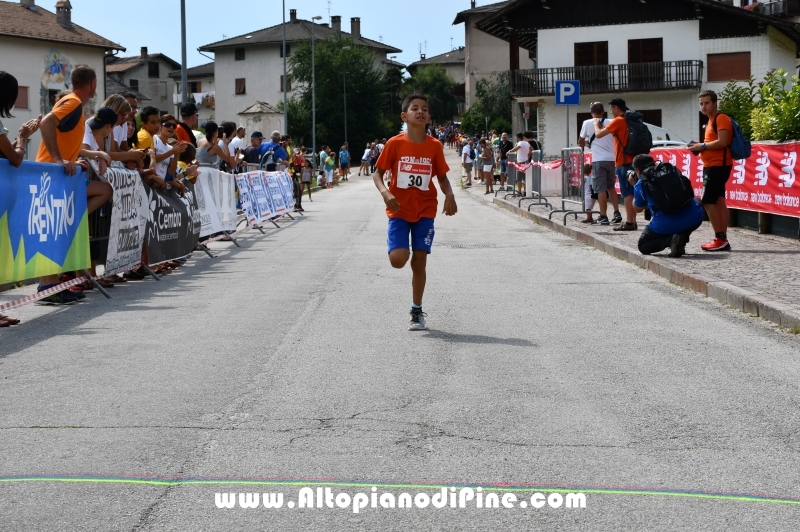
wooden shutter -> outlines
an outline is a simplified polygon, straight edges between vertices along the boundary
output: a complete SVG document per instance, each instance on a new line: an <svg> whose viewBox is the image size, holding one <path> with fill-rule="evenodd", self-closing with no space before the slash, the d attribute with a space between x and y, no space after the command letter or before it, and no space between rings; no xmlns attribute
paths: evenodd
<svg viewBox="0 0 800 532"><path fill-rule="evenodd" d="M738 52L734 53L707 54L707 73L709 82L727 82L731 80L749 80L751 73L751 56L750 52Z"/></svg>

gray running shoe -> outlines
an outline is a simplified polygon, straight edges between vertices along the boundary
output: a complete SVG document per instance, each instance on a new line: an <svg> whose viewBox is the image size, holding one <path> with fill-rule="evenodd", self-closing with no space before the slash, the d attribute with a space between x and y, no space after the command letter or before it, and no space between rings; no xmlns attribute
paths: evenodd
<svg viewBox="0 0 800 532"><path fill-rule="evenodd" d="M412 308L410 314L411 318L409 324L408 331L414 331L427 330L425 318L428 315L423 312L421 308Z"/></svg>

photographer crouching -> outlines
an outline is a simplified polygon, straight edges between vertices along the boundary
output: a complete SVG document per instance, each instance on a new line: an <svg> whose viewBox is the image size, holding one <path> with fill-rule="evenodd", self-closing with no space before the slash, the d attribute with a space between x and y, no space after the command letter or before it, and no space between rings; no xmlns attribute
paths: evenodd
<svg viewBox="0 0 800 532"><path fill-rule="evenodd" d="M657 163L648 155L637 155L633 161L633 170L628 173L629 183L634 186L634 208L637 213L649 208L652 213L652 219L639 238L638 249L644 256L670 248L669 257L679 257L684 255L686 245L692 232L699 228L703 220L703 209L695 199L691 182L669 163L661 162Z"/></svg>

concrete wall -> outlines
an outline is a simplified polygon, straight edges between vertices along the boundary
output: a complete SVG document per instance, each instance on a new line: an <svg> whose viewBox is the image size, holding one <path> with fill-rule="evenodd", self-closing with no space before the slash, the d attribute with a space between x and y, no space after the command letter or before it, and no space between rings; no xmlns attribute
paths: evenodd
<svg viewBox="0 0 800 532"><path fill-rule="evenodd" d="M473 26L486 15L470 15L465 23L465 42L466 58L464 67L465 71L465 93L466 107L468 108L478 80L490 77L499 72L509 71L510 67L510 56L508 43L478 30ZM534 63L530 58L527 50L519 48L520 69L532 69Z"/></svg>
<svg viewBox="0 0 800 532"><path fill-rule="evenodd" d="M93 114L102 102L105 91L105 78L103 74L104 60L104 50L100 48L76 45L0 36L0 55L3 59L2 69L15 76L20 86L29 87L29 109L12 109L14 117L2 119L4 125L9 131L8 138L12 141L16 138L19 127L25 122L51 110L48 98L48 90L64 90L66 86L62 77L45 74L46 60L48 65L52 63L53 51L58 52L58 62L69 64L70 68L82 64L86 64L93 67L98 74L97 96L84 108L87 115ZM34 159L40 142L40 134L36 133L31 137L28 152L29 159Z"/></svg>
<svg viewBox="0 0 800 532"><path fill-rule="evenodd" d="M159 78L149 78L148 61L123 73L114 73L113 77L119 77L124 84L130 86L130 79L138 80L138 91L149 98L151 101L144 101L140 102L140 107L147 106L153 106L161 110L174 114L175 108L172 100L173 80L167 75L176 68L162 59L158 59L159 67Z"/></svg>
<svg viewBox="0 0 800 532"><path fill-rule="evenodd" d="M663 61L672 61L697 59L700 51L699 20L688 21L593 27L539 30L538 68L574 67L574 44L584 42L608 41L609 64L628 64L628 39L663 38Z"/></svg>

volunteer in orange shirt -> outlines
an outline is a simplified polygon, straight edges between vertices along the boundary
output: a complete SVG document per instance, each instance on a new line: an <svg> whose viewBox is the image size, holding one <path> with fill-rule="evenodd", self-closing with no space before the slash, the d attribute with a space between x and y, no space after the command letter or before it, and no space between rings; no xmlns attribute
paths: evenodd
<svg viewBox="0 0 800 532"><path fill-rule="evenodd" d="M686 147L694 153L700 155L704 165L703 174L704 188L702 202L715 233L715 239L700 246L704 251L731 251L727 236L729 215L726 203L726 192L725 187L731 173L733 163L729 147L732 139L733 125L727 114L717 112L717 95L712 91L706 90L699 95L700 112L710 119L705 129L704 142L691 144Z"/></svg>
<svg viewBox="0 0 800 532"><path fill-rule="evenodd" d="M431 251L434 234L434 221L438 208L438 193L432 178L436 176L445 196L444 213L449 216L454 215L457 209L453 191L447 178L448 166L445 160L442 144L436 139L426 135L426 126L431 120L426 96L419 94L411 94L403 101L401 117L407 126L407 131L392 138L386 143L376 164L378 170L374 175L374 182L383 197L389 219L387 240L390 263L395 268L403 268L410 258L412 271L412 304L409 330L423 330L427 329L422 308L422 301L426 280L426 270L427 256ZM391 180L387 190L383 177L387 171L391 171Z"/></svg>
<svg viewBox="0 0 800 532"><path fill-rule="evenodd" d="M625 113L629 109L621 98L613 98L608 105L613 118L607 126L603 127L601 118L595 119L595 136L598 140L610 134L614 136L615 154L615 173L620 189L626 211L626 222L614 228L614 231L632 231L638 229L636 222L636 213L633 206L634 190L633 186L629 183L627 175L629 171L633 171L633 155L626 154L624 150L629 141L629 137Z"/></svg>

